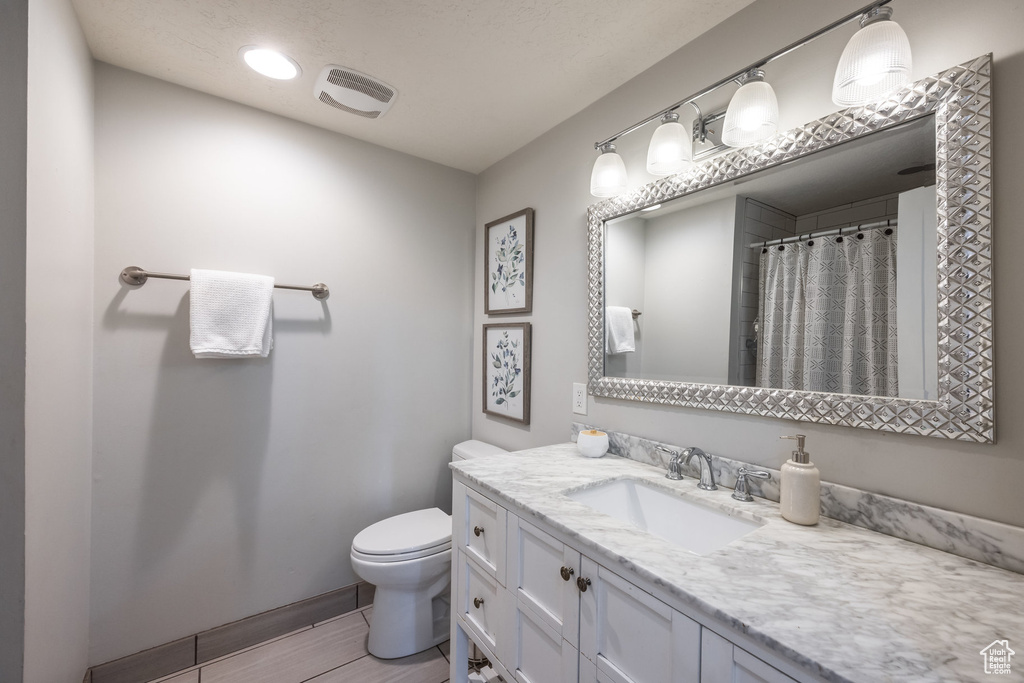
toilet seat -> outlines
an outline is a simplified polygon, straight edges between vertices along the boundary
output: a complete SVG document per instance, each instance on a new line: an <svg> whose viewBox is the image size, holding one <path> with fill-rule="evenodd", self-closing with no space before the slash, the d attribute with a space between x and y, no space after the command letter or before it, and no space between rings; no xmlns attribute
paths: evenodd
<svg viewBox="0 0 1024 683"><path fill-rule="evenodd" d="M373 554L363 553L353 548L350 553L353 558L373 563L394 563L427 557L441 553L450 552L451 548L451 541L438 546L403 554Z"/></svg>
<svg viewBox="0 0 1024 683"><path fill-rule="evenodd" d="M377 522L357 534L352 543L352 554L371 562L396 562L429 556L448 550L451 546L451 517L438 508L431 508L402 514Z"/></svg>

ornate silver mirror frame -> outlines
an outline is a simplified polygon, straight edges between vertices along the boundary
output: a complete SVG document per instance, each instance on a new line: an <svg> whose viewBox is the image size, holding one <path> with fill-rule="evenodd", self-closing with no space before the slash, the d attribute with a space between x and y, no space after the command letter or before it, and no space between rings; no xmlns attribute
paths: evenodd
<svg viewBox="0 0 1024 683"><path fill-rule="evenodd" d="M588 209L589 311L589 390L592 395L623 399L987 443L994 443L991 211L991 54L921 80L878 104L846 109L779 135L758 146L734 150L695 167L692 171L653 182L624 195L594 204ZM938 400L933 401L609 377L604 377L604 221L765 169L930 114L935 114L938 253Z"/></svg>

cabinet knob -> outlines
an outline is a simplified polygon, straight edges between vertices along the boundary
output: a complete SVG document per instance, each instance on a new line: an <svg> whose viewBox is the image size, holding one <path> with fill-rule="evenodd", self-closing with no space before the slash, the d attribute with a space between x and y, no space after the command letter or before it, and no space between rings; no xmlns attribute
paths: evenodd
<svg viewBox="0 0 1024 683"><path fill-rule="evenodd" d="M574 568L568 567L563 565L560 570L561 577L565 581L569 581L571 576L574 574Z"/></svg>
<svg viewBox="0 0 1024 683"><path fill-rule="evenodd" d="M578 577L576 582L578 589L582 592L586 592L587 588L592 584L590 578Z"/></svg>
<svg viewBox="0 0 1024 683"><path fill-rule="evenodd" d="M480 608L484 603L484 599L479 597L477 597L473 599L473 603L475 608Z"/></svg>
<svg viewBox="0 0 1024 683"><path fill-rule="evenodd" d="M479 526L474 526L473 531L474 535L478 537L482 535L485 531L483 527Z"/></svg>

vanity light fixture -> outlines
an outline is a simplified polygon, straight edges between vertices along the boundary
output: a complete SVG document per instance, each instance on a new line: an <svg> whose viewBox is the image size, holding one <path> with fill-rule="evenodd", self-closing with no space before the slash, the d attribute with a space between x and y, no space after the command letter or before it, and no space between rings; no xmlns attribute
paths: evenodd
<svg viewBox="0 0 1024 683"><path fill-rule="evenodd" d="M892 11L891 7L875 7L862 15L860 21L861 29L850 39L843 52L836 70L832 96L833 102L840 106L857 106L881 99L895 92L910 82L912 59L909 41L906 34L898 24L891 20Z"/></svg>
<svg viewBox="0 0 1024 683"><path fill-rule="evenodd" d="M591 193L598 198L612 197L625 192L627 184L624 162L614 151L615 140L656 120L662 122L652 138L648 153L648 172L661 176L662 138L675 137L672 124L678 124L678 116L672 117L679 108L687 104L694 105L698 99L730 84L741 84L728 107L722 138L724 145L735 147L754 145L769 138L777 132L779 119L777 99L770 85L764 81L762 67L855 20L860 20L861 28L847 44L837 70L833 93L833 101L841 106L859 106L887 96L909 83L911 66L909 43L901 27L891 20L890 0L877 0L843 17L723 79L594 145L601 153L593 167ZM713 117L702 118L698 110L699 125L695 124L696 135L703 141L706 124ZM689 160L692 164L692 145L688 145ZM670 169L667 174L680 172Z"/></svg>
<svg viewBox="0 0 1024 683"><path fill-rule="evenodd" d="M692 165L692 150L691 133L680 123L678 113L672 111L663 115L661 124L655 131L650 142L647 159L647 173L658 176L666 176L678 173Z"/></svg>
<svg viewBox="0 0 1024 683"><path fill-rule="evenodd" d="M245 46L239 50L239 53L248 66L257 72L267 77L279 80L290 80L296 78L301 72L299 65L289 57L277 51L256 46Z"/></svg>
<svg viewBox="0 0 1024 683"><path fill-rule="evenodd" d="M741 85L731 99L726 114L722 136L722 142L731 147L745 147L760 143L774 135L778 131L779 115L778 102L773 89L764 79L764 70L752 69L736 80Z"/></svg>
<svg viewBox="0 0 1024 683"><path fill-rule="evenodd" d="M621 157L617 154L615 144L607 143L600 147L601 154L594 163L591 179L591 194L596 197L614 197L625 191L627 186L627 176L625 166Z"/></svg>

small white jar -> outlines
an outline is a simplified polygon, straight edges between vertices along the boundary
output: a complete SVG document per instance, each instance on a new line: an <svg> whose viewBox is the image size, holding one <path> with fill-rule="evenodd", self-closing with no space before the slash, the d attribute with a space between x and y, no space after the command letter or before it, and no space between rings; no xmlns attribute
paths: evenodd
<svg viewBox="0 0 1024 683"><path fill-rule="evenodd" d="M577 447L580 453L586 457L596 458L601 457L607 452L609 445L608 435L604 432L596 430L584 430L579 433L577 440Z"/></svg>

